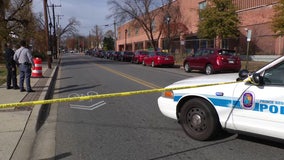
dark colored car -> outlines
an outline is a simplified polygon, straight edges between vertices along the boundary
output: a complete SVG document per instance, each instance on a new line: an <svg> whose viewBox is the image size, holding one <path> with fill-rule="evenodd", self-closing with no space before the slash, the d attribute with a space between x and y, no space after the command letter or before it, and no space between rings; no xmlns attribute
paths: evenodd
<svg viewBox="0 0 284 160"><path fill-rule="evenodd" d="M121 61L125 61L130 62L132 59L134 55L134 53L130 51L124 51L120 52L120 54L118 56L118 60Z"/></svg>
<svg viewBox="0 0 284 160"><path fill-rule="evenodd" d="M137 51L136 50L132 59L132 63L141 64L143 61L145 56L149 54L149 52L148 51L138 50Z"/></svg>
<svg viewBox="0 0 284 160"><path fill-rule="evenodd" d="M102 50L99 50L95 51L95 56L101 58L103 58L105 53L106 52Z"/></svg>
<svg viewBox="0 0 284 160"><path fill-rule="evenodd" d="M175 62L174 58L173 56L168 54L169 53L154 51L150 52L149 53L149 54L145 56L142 63L144 66L149 65L153 67L160 66L166 66L173 67Z"/></svg>
<svg viewBox="0 0 284 160"><path fill-rule="evenodd" d="M206 49L202 49L198 50L195 54L186 58L183 63L184 71L189 72L192 70L196 70L205 71L206 74L212 74L216 72L228 71L232 71L237 72L241 69L241 61L234 50L224 49L219 49L210 48Z"/></svg>
<svg viewBox="0 0 284 160"><path fill-rule="evenodd" d="M120 53L121 52L113 51L112 51L109 56L109 59L114 60L118 60L118 56Z"/></svg>

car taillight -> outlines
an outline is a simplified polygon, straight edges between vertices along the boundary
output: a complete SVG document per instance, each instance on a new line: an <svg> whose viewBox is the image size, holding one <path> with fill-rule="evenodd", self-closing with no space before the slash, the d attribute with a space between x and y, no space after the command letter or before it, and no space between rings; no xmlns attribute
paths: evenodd
<svg viewBox="0 0 284 160"><path fill-rule="evenodd" d="M238 65L241 61L239 57L236 58L236 62Z"/></svg>
<svg viewBox="0 0 284 160"><path fill-rule="evenodd" d="M222 63L223 57L218 55L216 61L217 65L220 65Z"/></svg>

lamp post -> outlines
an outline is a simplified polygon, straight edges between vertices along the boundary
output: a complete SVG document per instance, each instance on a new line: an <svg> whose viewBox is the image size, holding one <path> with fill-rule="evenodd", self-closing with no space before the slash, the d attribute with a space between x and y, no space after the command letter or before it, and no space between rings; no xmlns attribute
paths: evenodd
<svg viewBox="0 0 284 160"><path fill-rule="evenodd" d="M246 60L246 64L245 68L248 69L248 61L249 49L249 45L251 40L251 36L252 30L246 28L245 30L247 31L247 47Z"/></svg>
<svg viewBox="0 0 284 160"><path fill-rule="evenodd" d="M116 45L117 39L116 26L116 22L114 20L114 50L117 51L117 49Z"/></svg>
<svg viewBox="0 0 284 160"><path fill-rule="evenodd" d="M52 42L51 29L53 25L52 24L50 21L49 26L49 34L48 38L49 36L48 41L49 48L47 56L49 57L47 57L48 59L49 68L51 68L52 56L52 49L53 51Z"/></svg>
<svg viewBox="0 0 284 160"><path fill-rule="evenodd" d="M124 49L126 52L127 40L127 34L128 30L126 28L125 30L125 44Z"/></svg>
<svg viewBox="0 0 284 160"><path fill-rule="evenodd" d="M166 19L167 29L168 33L167 31L168 34L167 35L167 49L169 54L170 48L170 22L171 18L169 14L167 14L165 18Z"/></svg>

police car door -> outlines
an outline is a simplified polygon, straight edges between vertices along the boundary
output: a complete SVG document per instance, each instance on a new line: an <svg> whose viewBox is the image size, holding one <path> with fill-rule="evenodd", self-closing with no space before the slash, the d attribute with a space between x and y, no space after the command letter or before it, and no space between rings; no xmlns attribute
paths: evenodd
<svg viewBox="0 0 284 160"><path fill-rule="evenodd" d="M284 62L282 62L260 73L263 78L263 85L256 85L248 82L240 83L236 90L234 97L238 99L234 107L232 114L232 119L236 130L242 131L273 137L280 138L284 139L284 74ZM237 89L240 88L240 90ZM237 96L240 95L240 97Z"/></svg>

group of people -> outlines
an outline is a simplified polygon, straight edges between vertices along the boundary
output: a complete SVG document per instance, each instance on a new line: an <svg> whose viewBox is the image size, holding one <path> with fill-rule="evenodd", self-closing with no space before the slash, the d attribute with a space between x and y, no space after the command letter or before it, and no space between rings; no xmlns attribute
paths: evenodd
<svg viewBox="0 0 284 160"><path fill-rule="evenodd" d="M20 89L21 92L34 92L31 87L30 82L31 75L32 71L32 68L35 66L33 60L31 52L28 48L25 40L20 41L20 48L18 48L15 52L11 47L11 45L7 43L5 46L5 52L4 54L6 62L7 74L7 89ZM17 67L19 68L20 76L20 81L18 86L17 79ZM24 85L24 81L26 81L26 90L24 86Z"/></svg>

